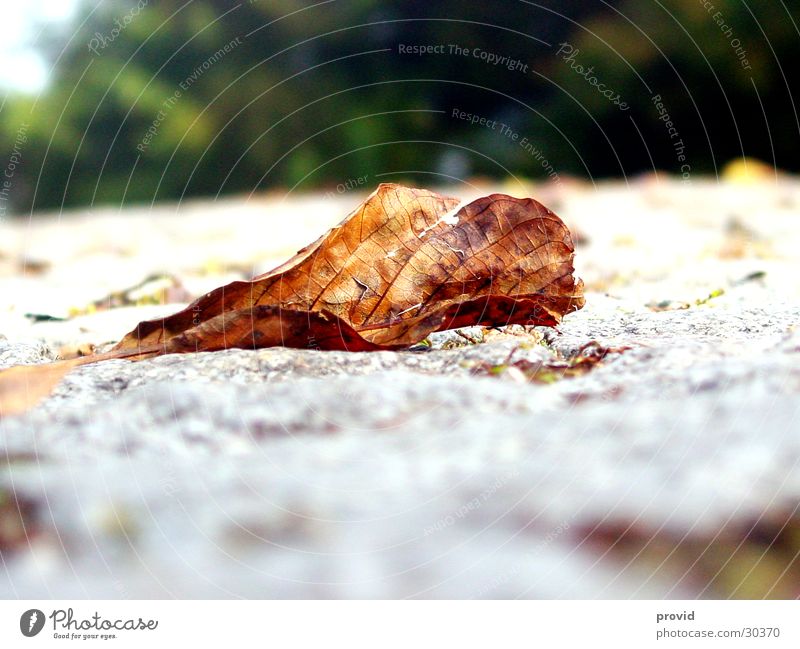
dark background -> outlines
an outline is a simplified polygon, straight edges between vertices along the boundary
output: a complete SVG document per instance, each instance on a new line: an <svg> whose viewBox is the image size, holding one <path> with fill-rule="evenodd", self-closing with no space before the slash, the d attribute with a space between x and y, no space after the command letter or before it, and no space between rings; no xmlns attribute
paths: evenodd
<svg viewBox="0 0 800 649"><path fill-rule="evenodd" d="M543 158L559 176L614 177L658 170L716 175L726 162L747 155L788 170L798 170L797 59L800 17L798 1L713 0L710 12L701 0L650 0L529 2L510 0L477 2L340 0L317 3L288 0L244 2L152 0L134 16L133 2L86 4L68 30L56 30L48 40L48 57L56 64L54 80L40 96L9 96L0 113L2 148L10 156L23 123L26 135L10 198L16 212L103 203L117 205L251 191L328 188L366 174L370 185L382 179L432 185L472 176L544 178ZM399 54L398 45L455 44L521 60L526 72L493 65L472 56ZM520 139L516 142L494 129L452 118L454 108L508 124ZM594 68L594 75L631 107L624 112L572 68L575 64ZM222 47L237 38L241 40L200 74L169 109L163 103ZM127 14L126 27L95 54L87 47L96 32L108 39ZM679 136L672 139L652 100L659 94ZM580 50L571 64L555 53L563 41ZM751 69L744 68L730 41L738 39ZM138 149L154 120L159 122L144 153ZM536 145L540 160L518 144L523 136ZM718 11L732 31L728 35L713 16ZM674 143L683 141L685 160L679 160Z"/></svg>

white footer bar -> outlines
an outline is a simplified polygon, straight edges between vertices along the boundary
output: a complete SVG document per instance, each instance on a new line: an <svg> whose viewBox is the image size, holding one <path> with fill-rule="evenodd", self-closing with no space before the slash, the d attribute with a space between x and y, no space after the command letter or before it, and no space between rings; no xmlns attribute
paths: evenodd
<svg viewBox="0 0 800 649"><path fill-rule="evenodd" d="M177 647L194 641L230 647L322 647L334 643L353 648L407 649L411 647L508 648L541 646L541 642L569 642L571 646L657 647L684 644L689 646L800 647L800 603L793 601L766 602L672 601L399 601L6 601L0 602L0 647L86 646L98 643L115 647Z"/></svg>

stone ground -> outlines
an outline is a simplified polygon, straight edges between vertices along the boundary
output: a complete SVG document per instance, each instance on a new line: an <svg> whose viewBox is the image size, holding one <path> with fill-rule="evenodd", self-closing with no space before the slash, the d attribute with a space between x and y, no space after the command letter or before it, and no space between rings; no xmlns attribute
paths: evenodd
<svg viewBox="0 0 800 649"><path fill-rule="evenodd" d="M433 336L428 350L355 354L274 349L167 356L144 362L111 361L74 370L52 396L25 415L0 420L0 596L29 598L270 597L491 597L495 598L800 597L800 366L799 182L788 178L748 185L695 180L691 186L652 177L623 182L501 188L511 194L537 196L581 234L575 263L588 288L586 309L567 317L558 329L447 332ZM188 299L226 281L269 269L342 218L363 196L352 194L332 198L267 196L154 208L87 212L0 224L0 367L51 360L65 346L112 343L140 320L175 311ZM472 197L493 188L451 188L451 192ZM599 349L612 349L599 364L584 362Z"/></svg>

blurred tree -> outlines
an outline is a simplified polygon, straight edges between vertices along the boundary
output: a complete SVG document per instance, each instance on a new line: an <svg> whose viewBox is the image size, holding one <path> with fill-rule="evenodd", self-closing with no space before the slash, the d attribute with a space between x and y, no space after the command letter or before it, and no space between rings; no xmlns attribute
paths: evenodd
<svg viewBox="0 0 800 649"><path fill-rule="evenodd" d="M631 108L623 113L576 74L570 74L560 60L552 61L547 71L577 100L573 101L565 93L552 96L552 107L559 123L578 135L588 165L602 173L614 173L613 165L604 164L600 158L610 153L603 136L608 135L627 172L656 167L679 173L686 163L694 171L713 172L733 157L752 156L789 169L798 170L796 151L800 127L794 94L799 82L793 54L800 39L800 7L797 2L757 3L742 0L627 0L588 20L569 39L580 52L576 59L595 68L596 75L621 94ZM679 160L678 143L683 142L686 161ZM590 147L584 134L590 134L600 146ZM587 107L588 114L575 109L577 103ZM671 133L665 123L668 117L675 130Z"/></svg>
<svg viewBox="0 0 800 649"><path fill-rule="evenodd" d="M19 97L7 103L1 114L4 138L13 138L21 123L28 124L24 163L14 184L14 199L21 210L104 203L115 204L254 191L275 186L306 188L333 185L366 174L370 181L409 179L431 184L431 173L544 176L547 162L559 173L615 175L657 167L681 172L673 141L652 98L659 93L685 147L692 171L713 169L722 160L748 153L779 164L796 168L791 152L798 129L791 92L798 79L789 55L797 40L797 9L765 3L756 8L741 0L713 0L714 12L703 6L703 0L670 1L500 0L484 3L357 0L147 1L86 5L67 43L54 38L50 55L55 64L54 81L39 98ZM630 108L622 110L599 92L591 77L613 90ZM487 118L494 128L452 117L454 109ZM435 53L399 53L399 45L441 45ZM751 68L745 70L731 42L738 38ZM469 49L469 54L454 54L450 44ZM578 52L570 61L562 42ZM718 25L717 10L733 37Z"/></svg>

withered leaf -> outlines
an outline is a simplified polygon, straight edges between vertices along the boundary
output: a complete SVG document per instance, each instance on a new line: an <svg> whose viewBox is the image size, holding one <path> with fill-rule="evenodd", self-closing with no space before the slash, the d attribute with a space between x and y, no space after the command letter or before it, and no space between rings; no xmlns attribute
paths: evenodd
<svg viewBox="0 0 800 649"><path fill-rule="evenodd" d="M474 324L497 325L517 324L556 325L564 314L584 306L582 282L572 276L574 249L568 228L558 217L535 200L492 194L460 207L458 200L427 191L383 183L364 203L337 226L281 266L250 281L238 281L216 289L169 318L143 322L120 342L116 350L128 350L160 344L167 350L171 340L223 315L267 306L281 309L268 317L252 318L253 323L266 323L286 312L326 313L349 325L362 339L380 346L409 346L433 331ZM270 325L272 333L251 331L252 346L282 345L339 349L355 348L352 338L321 337L314 345L293 336L273 335L281 328ZM215 327L192 333L198 349L222 348L219 321ZM306 338L316 336L310 319Z"/></svg>
<svg viewBox="0 0 800 649"><path fill-rule="evenodd" d="M583 307L583 282L573 277L574 248L569 230L557 216L536 201L494 194L461 206L458 199L393 184L382 184L366 201L337 226L281 266L250 281L237 281L216 289L169 317L140 323L112 351L36 368L15 368L0 373L0 415L21 412L50 391L73 365L115 358L144 359L158 354L278 346L314 349L364 351L407 348L433 332L470 325L500 326L509 324L556 325L565 314Z"/></svg>

